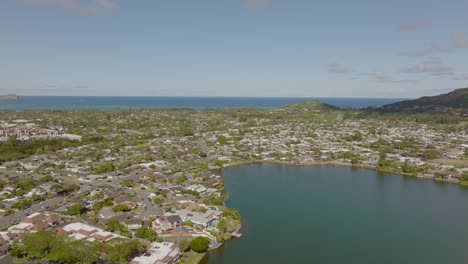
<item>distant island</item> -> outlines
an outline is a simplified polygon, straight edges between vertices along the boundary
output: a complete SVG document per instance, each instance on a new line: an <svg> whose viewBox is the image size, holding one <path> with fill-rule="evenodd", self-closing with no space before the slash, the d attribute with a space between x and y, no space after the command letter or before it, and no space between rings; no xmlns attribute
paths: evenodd
<svg viewBox="0 0 468 264"><path fill-rule="evenodd" d="M11 99L15 100L17 99L17 95L15 94L9 94L5 95L0 95L0 99Z"/></svg>
<svg viewBox="0 0 468 264"><path fill-rule="evenodd" d="M425 96L418 99L404 101L382 106L377 110L400 112L429 112L450 113L460 115L468 115L468 88L464 88L458 89L448 93L435 96Z"/></svg>

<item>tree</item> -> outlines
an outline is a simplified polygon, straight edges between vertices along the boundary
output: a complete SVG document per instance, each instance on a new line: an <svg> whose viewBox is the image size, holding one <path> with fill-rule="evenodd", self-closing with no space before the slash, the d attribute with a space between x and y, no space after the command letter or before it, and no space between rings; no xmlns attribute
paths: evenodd
<svg viewBox="0 0 468 264"><path fill-rule="evenodd" d="M217 137L217 142L221 144L222 145L223 145L227 144L229 140L225 136L221 135Z"/></svg>
<svg viewBox="0 0 468 264"><path fill-rule="evenodd" d="M135 236L141 238L151 241L153 241L157 238L157 234L156 231L153 230L146 227L139 227L135 232Z"/></svg>
<svg viewBox="0 0 468 264"><path fill-rule="evenodd" d="M381 168L385 167L390 165L391 163L390 161L385 158L387 158L387 154L385 152L381 152L380 154L380 158L378 162L378 167Z"/></svg>
<svg viewBox="0 0 468 264"><path fill-rule="evenodd" d="M98 259L97 245L90 242L86 240L76 240L64 243L63 243L52 249L51 253L49 254L48 259L55 261L59 263L68 264L77 263L88 264L95 263Z"/></svg>
<svg viewBox="0 0 468 264"><path fill-rule="evenodd" d="M435 150L428 150L422 153L422 154L424 158L429 159L434 159L440 157L441 153L439 151Z"/></svg>
<svg viewBox="0 0 468 264"><path fill-rule="evenodd" d="M183 238L179 241L178 246L180 251L183 252L184 252L189 248L190 244L190 243L187 238Z"/></svg>
<svg viewBox="0 0 468 264"><path fill-rule="evenodd" d="M464 172L461 178L462 181L468 181L468 172Z"/></svg>
<svg viewBox="0 0 468 264"><path fill-rule="evenodd" d="M190 242L189 247L194 251L200 253L205 252L208 248L210 241L210 239L206 237L197 237Z"/></svg>
<svg viewBox="0 0 468 264"><path fill-rule="evenodd" d="M107 162L102 164L94 170L94 173L99 174L101 174L113 171L115 170L115 167L113 163L111 162Z"/></svg>
<svg viewBox="0 0 468 264"><path fill-rule="evenodd" d="M130 211L130 208L127 206L123 204L118 204L116 205L111 209L115 212L125 212Z"/></svg>
<svg viewBox="0 0 468 264"><path fill-rule="evenodd" d="M32 204L32 201L28 199L29 200L25 200L15 203L13 206L13 208L19 209L21 210L28 207Z"/></svg>
<svg viewBox="0 0 468 264"><path fill-rule="evenodd" d="M22 180L17 184L20 189L27 190L31 190L33 188L36 181L34 179L30 178L26 178Z"/></svg>
<svg viewBox="0 0 468 264"><path fill-rule="evenodd" d="M103 250L107 253L106 261L107 260L110 262L128 263L130 258L131 258L138 254L138 253L143 251L144 249L138 241L134 240L123 240L119 242L121 243L114 244L111 246L107 247L107 250Z"/></svg>
<svg viewBox="0 0 468 264"><path fill-rule="evenodd" d="M109 197L105 199L104 200L102 203L103 206L112 206L114 204L113 199L113 197Z"/></svg>
<svg viewBox="0 0 468 264"><path fill-rule="evenodd" d="M121 235L125 236L130 237L130 233L126 225L121 223L117 220L115 219L111 219L107 225L105 230L108 231L114 232L116 231L120 233Z"/></svg>
<svg viewBox="0 0 468 264"><path fill-rule="evenodd" d="M223 233L225 233L228 228L228 221L227 223L226 218L224 218L218 223L217 228Z"/></svg>
<svg viewBox="0 0 468 264"><path fill-rule="evenodd" d="M49 182L49 181L51 182L55 180L53 176L49 175L47 175L45 176L40 179L40 182Z"/></svg>
<svg viewBox="0 0 468 264"><path fill-rule="evenodd" d="M354 135L345 137L346 140L349 141L362 141L363 139L362 133L359 131L355 131Z"/></svg>
<svg viewBox="0 0 468 264"><path fill-rule="evenodd" d="M40 231L30 234L23 238L21 242L23 246L23 250L31 257L35 256L36 257L43 257L50 253L52 249L60 245L62 241L56 234L51 231Z"/></svg>
<svg viewBox="0 0 468 264"><path fill-rule="evenodd" d="M122 225L119 221L115 219L111 219L108 223L106 227L106 231L112 231L110 232L120 231L122 229Z"/></svg>
<svg viewBox="0 0 468 264"><path fill-rule="evenodd" d="M69 207L64 213L68 215L79 215L84 214L87 210L84 204L82 203L78 203Z"/></svg>
<svg viewBox="0 0 468 264"><path fill-rule="evenodd" d="M160 205L164 203L165 199L161 197L155 197L153 200L153 201L156 205Z"/></svg>

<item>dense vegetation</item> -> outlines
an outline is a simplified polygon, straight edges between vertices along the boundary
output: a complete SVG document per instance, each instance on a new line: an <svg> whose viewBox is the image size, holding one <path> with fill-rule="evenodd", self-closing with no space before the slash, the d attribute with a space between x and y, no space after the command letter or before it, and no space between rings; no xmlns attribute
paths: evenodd
<svg viewBox="0 0 468 264"><path fill-rule="evenodd" d="M43 139L35 140L27 142L23 142L15 138L11 137L8 141L0 144L0 164L9 161L17 160L25 158L30 156L35 155L51 152L61 149L69 147L75 147L81 145L81 141L76 141L64 139Z"/></svg>
<svg viewBox="0 0 468 264"><path fill-rule="evenodd" d="M115 239L104 242L92 242L85 240L73 240L65 236L60 236L51 231L40 231L25 236L19 241L12 246L11 255L16 257L29 259L38 258L49 260L53 262L66 264L77 263L88 264L100 262L109 263L127 263L131 258L144 251L144 245L135 240L125 239Z"/></svg>
<svg viewBox="0 0 468 264"><path fill-rule="evenodd" d="M199 253L204 252L207 250L210 242L210 239L205 237L197 237L191 241L189 245L190 249L194 251Z"/></svg>

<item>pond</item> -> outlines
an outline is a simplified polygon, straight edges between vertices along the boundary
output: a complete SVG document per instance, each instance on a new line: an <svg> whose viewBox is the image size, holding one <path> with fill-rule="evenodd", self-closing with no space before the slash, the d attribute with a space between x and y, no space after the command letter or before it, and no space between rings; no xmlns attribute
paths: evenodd
<svg viewBox="0 0 468 264"><path fill-rule="evenodd" d="M228 241L225 245L207 255L202 264L294 263L357 263L390 263L468 263L468 189L456 185L391 174L384 174L370 170L328 166L312 167L307 168L266 164L256 164L247 166L225 169L222 174L229 197L227 205L240 211L244 224L241 238Z"/></svg>

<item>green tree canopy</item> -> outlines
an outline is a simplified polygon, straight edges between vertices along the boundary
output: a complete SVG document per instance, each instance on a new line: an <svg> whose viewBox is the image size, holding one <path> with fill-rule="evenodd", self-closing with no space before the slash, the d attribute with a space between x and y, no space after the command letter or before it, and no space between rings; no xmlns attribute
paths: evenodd
<svg viewBox="0 0 468 264"><path fill-rule="evenodd" d="M123 204L118 204L116 205L111 209L115 212L125 212L130 211L130 208L127 206Z"/></svg>
<svg viewBox="0 0 468 264"><path fill-rule="evenodd" d="M151 241L153 241L157 238L157 234L156 231L153 230L146 227L139 227L135 232L135 236L141 238Z"/></svg>
<svg viewBox="0 0 468 264"><path fill-rule="evenodd" d="M190 242L189 247L194 251L199 253L204 252L207 250L210 242L210 239L205 237L197 237Z"/></svg>
<svg viewBox="0 0 468 264"><path fill-rule="evenodd" d="M65 212L65 214L72 215L79 215L84 214L87 210L84 204L82 203L78 203L69 207Z"/></svg>

